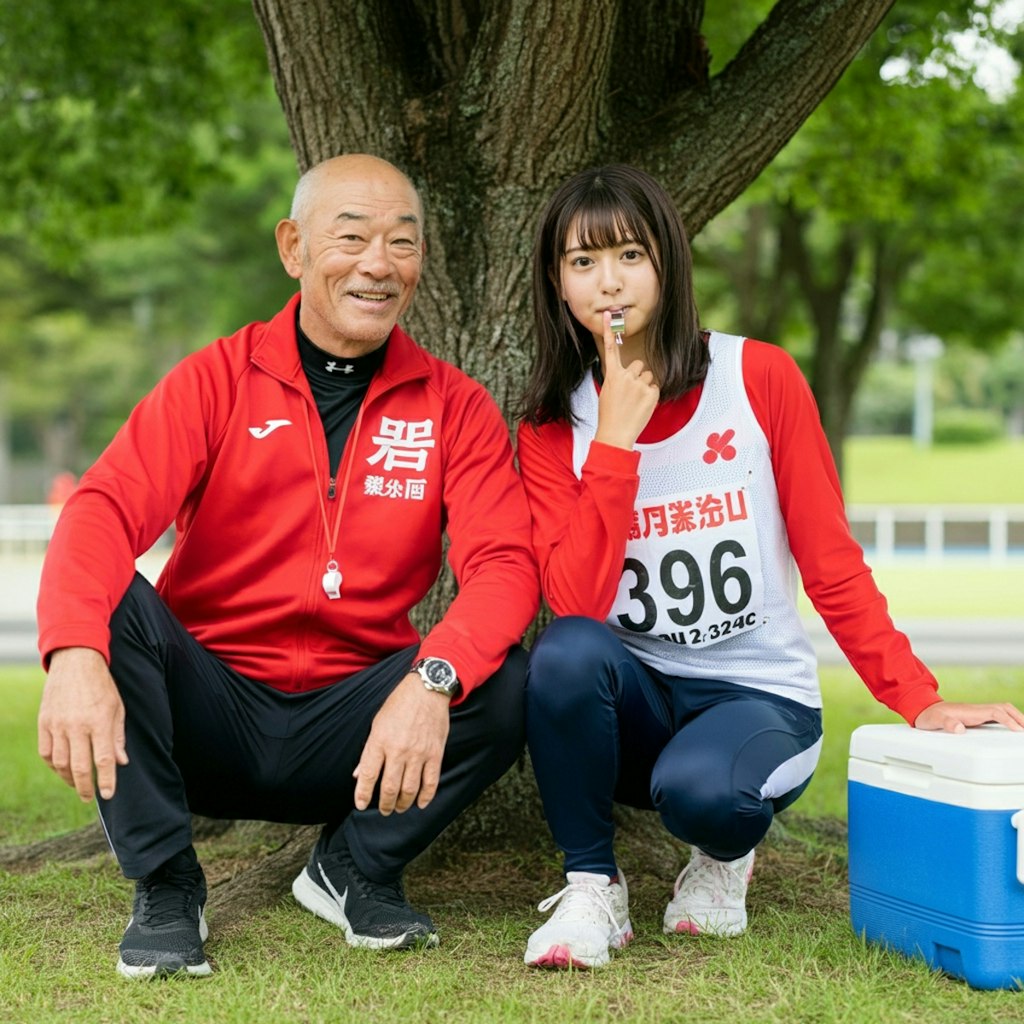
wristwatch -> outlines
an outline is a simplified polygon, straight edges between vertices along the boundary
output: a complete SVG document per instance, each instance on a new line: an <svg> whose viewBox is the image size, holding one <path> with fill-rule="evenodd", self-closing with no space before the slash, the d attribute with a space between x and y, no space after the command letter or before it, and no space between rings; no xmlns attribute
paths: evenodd
<svg viewBox="0 0 1024 1024"><path fill-rule="evenodd" d="M460 685L455 669L447 660L435 657L420 658L412 666L412 670L417 672L420 676L426 689L452 697L458 692Z"/></svg>

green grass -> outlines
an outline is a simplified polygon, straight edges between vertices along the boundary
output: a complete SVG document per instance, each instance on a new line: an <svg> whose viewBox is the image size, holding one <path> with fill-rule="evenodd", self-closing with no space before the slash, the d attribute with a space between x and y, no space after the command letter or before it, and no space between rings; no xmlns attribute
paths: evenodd
<svg viewBox="0 0 1024 1024"><path fill-rule="evenodd" d="M567 1022L816 1022L948 1024L1020 1021L1024 992L978 992L898 955L864 945L852 934L847 917L844 836L846 757L850 731L864 721L894 721L846 668L822 672L827 744L812 787L763 846L749 897L751 928L740 940L668 939L660 935L660 917L677 864L631 850L631 910L638 938L602 972L530 972L520 962L527 934L542 920L533 905L557 885L554 851L545 836L528 853L467 853L450 866L413 865L408 881L409 898L435 917L443 934L439 951L386 955L347 949L336 929L300 910L286 895L276 907L224 928L212 913L208 953L217 968L210 980L128 983L114 973L113 960L130 901L130 889L108 856L20 875L0 872L0 1020L14 1024L157 1022L360 1022L563 1024ZM26 841L93 818L35 755L34 717L42 677L37 669L0 670L0 767L4 780L0 843ZM947 697L1024 700L1024 670L949 670L939 671ZM224 871L225 848L213 840L199 848L208 872Z"/></svg>
<svg viewBox="0 0 1024 1024"><path fill-rule="evenodd" d="M981 445L953 445L919 449L909 437L854 437L848 439L844 448L844 491L848 504L1024 504L1024 439L1008 439Z"/></svg>
<svg viewBox="0 0 1024 1024"><path fill-rule="evenodd" d="M1024 631L1024 564L1018 562L996 567L980 560L967 564L957 561L928 564L916 558L872 566L877 585L887 599L891 615L898 620L921 618L950 619L1019 619ZM799 605L802 615L814 614L809 602L801 592Z"/></svg>
<svg viewBox="0 0 1024 1024"><path fill-rule="evenodd" d="M303 912L285 894L278 906L224 928L213 911L208 952L217 970L208 981L131 984L116 976L112 964L132 891L108 856L25 874L0 873L0 1020L7 1024L159 1022L416 1022L420 1024L614 1022L901 1022L949 1024L1020 1021L1024 1015L1024 992L976 992L909 959L861 944L848 926L845 862L846 764L850 732L864 722L898 721L876 702L848 668L823 668L826 742L812 786L763 845L750 895L751 930L738 941L670 940L660 935L660 917L679 859L632 846L628 865L636 940L603 972L531 973L520 963L526 936L542 919L534 904L557 886L557 857L546 835L530 851L466 853L450 865L414 865L408 876L409 897L438 921L443 939L439 952L384 956L346 948L335 929ZM847 497L850 502L1024 503L1024 446L1019 443L918 452L908 440L854 438L847 447ZM34 666L0 671L0 846L24 843L91 823L96 815L38 760L34 724L43 674ZM898 620L923 616L1024 618L1020 566L901 564L876 567L876 576ZM1024 669L938 669L944 695L952 699L1010 700L1024 707ZM212 840L199 848L209 873L225 875L238 855L237 845Z"/></svg>
<svg viewBox="0 0 1024 1024"><path fill-rule="evenodd" d="M35 722L43 679L41 667L0 668L0 763L4 785L0 787L0 844L23 843L43 835L68 831L95 820L95 806L83 803L38 757Z"/></svg>

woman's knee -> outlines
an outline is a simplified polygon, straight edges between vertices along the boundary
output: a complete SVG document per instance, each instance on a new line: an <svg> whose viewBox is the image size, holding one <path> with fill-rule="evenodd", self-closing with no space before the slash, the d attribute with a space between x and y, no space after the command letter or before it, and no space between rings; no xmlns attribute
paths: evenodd
<svg viewBox="0 0 1024 1024"><path fill-rule="evenodd" d="M667 766L659 763L651 775L651 800L669 831L681 840L698 846L711 855L731 859L743 855L762 838L771 822L773 813L770 801L763 800L759 794L745 793L730 784L730 779L690 769L684 763Z"/></svg>
<svg viewBox="0 0 1024 1024"><path fill-rule="evenodd" d="M570 706L580 699L589 699L609 686L614 674L614 666L621 661L624 653L621 643L604 624L588 618L575 616L556 619L545 630L535 643L530 655L527 679L527 706L550 705Z"/></svg>

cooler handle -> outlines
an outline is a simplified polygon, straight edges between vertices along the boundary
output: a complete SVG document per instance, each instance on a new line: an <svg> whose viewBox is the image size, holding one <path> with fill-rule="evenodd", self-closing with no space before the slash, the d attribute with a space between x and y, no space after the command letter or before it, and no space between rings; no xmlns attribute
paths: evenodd
<svg viewBox="0 0 1024 1024"><path fill-rule="evenodd" d="M1017 832L1017 852L1016 875L1018 881L1024 885L1024 810L1019 810L1011 818L1011 824Z"/></svg>

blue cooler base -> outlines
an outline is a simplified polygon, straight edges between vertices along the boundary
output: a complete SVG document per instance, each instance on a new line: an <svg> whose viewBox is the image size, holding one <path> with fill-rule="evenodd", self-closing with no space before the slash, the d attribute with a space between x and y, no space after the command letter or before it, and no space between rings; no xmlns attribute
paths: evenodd
<svg viewBox="0 0 1024 1024"><path fill-rule="evenodd" d="M850 913L853 930L867 939L919 959L980 989L1024 989L1024 887L1016 879L1017 833L1010 823L1011 812L976 810L924 799L852 781L848 784L849 832Z"/></svg>

